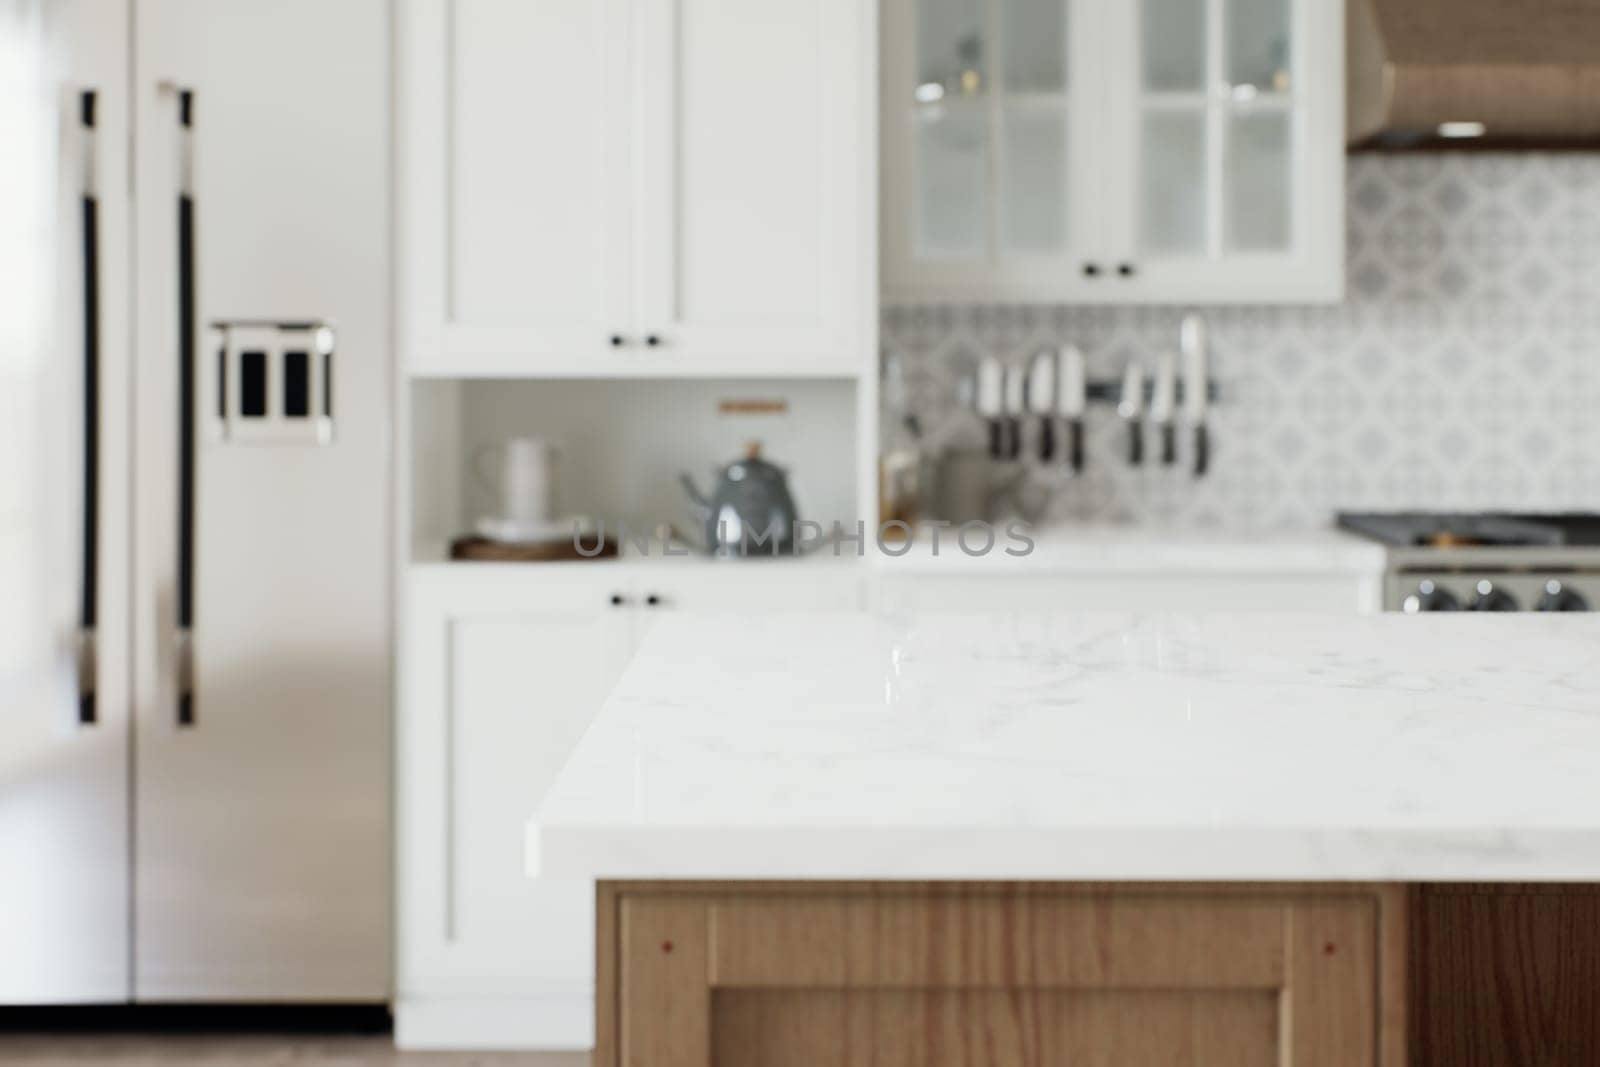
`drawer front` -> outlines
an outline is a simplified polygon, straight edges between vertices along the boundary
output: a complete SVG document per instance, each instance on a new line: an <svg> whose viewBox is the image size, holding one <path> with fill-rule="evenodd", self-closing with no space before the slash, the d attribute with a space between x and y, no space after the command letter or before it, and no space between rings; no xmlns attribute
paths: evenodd
<svg viewBox="0 0 1600 1067"><path fill-rule="evenodd" d="M698 891L642 886L602 891L598 1066L707 1067L714 1063L759 1063L766 1067L839 1064L1038 1065L1054 1063L1178 1063L1288 1067L1391 1067L1403 1054L1403 1010L1385 1002L1402 996L1391 954L1404 943L1392 933L1398 891L1127 887L902 885L838 887L728 885Z"/></svg>

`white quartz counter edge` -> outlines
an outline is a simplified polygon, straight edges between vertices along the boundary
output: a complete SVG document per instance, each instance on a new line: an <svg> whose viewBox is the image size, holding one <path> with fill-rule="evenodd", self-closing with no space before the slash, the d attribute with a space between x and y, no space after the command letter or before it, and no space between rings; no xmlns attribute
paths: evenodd
<svg viewBox="0 0 1600 1067"><path fill-rule="evenodd" d="M1600 879L1600 829L1433 829L1417 831L1309 828L1035 829L796 826L660 828L619 827L543 828L535 819L527 825L525 860L529 877L666 880L749 880L1320 881L1594 882Z"/></svg>
<svg viewBox="0 0 1600 1067"><path fill-rule="evenodd" d="M1258 533L1107 526L1065 526L1027 530L1028 541L1008 533L1003 523L994 526L994 544L986 550L986 537L976 528L966 536L966 552L955 528L937 532L922 531L912 543L870 548L869 557L887 574L933 572L948 574L1025 570L1031 574L1261 574L1381 576L1387 561L1383 547L1335 529Z"/></svg>
<svg viewBox="0 0 1600 1067"><path fill-rule="evenodd" d="M542 876L624 878L1311 880L1600 880L1600 634L1600 618L1577 616L1332 617L1052 613L908 618L829 613L779 618L684 617L680 626L656 628L548 791L526 839L528 868Z"/></svg>

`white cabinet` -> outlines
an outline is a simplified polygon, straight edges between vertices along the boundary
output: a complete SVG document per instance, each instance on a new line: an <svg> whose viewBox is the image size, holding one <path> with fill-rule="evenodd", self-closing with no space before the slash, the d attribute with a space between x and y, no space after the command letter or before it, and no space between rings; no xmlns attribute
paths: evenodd
<svg viewBox="0 0 1600 1067"><path fill-rule="evenodd" d="M1085 303L1338 300L1343 282L1343 5L1332 0L886 0L882 76L884 289L889 299L1006 299Z"/></svg>
<svg viewBox="0 0 1600 1067"><path fill-rule="evenodd" d="M399 927L396 1038L403 1047L587 1049L593 1041L593 883L586 881L528 878L524 865L525 824L650 626L669 625L672 610L758 612L857 609L864 602L861 568L824 562L727 564L679 561L659 564L435 564L414 568L407 583L399 716L397 798Z"/></svg>
<svg viewBox="0 0 1600 1067"><path fill-rule="evenodd" d="M609 336L628 328L632 143L629 112L633 85L628 0L421 0L400 5L397 84L401 127L401 259L403 344L412 368L464 373L604 355Z"/></svg>
<svg viewBox="0 0 1600 1067"><path fill-rule="evenodd" d="M399 27L402 349L413 373L454 376L857 375L873 357L875 309L875 11L856 0L744 0L736 4L715 0L404 0Z"/></svg>
<svg viewBox="0 0 1600 1067"><path fill-rule="evenodd" d="M595 573L554 566L526 581L498 566L425 568L410 582L404 643L397 798L400 937L398 951L397 1039L409 1045L585 1047L592 1041L592 883L529 879L523 874L523 826L632 653L633 623L614 567Z"/></svg>

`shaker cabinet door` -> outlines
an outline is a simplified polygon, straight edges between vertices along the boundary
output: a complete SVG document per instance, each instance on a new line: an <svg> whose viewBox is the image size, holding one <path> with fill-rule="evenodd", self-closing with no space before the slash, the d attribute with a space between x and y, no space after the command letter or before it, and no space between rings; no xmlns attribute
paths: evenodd
<svg viewBox="0 0 1600 1067"><path fill-rule="evenodd" d="M405 0L400 7L398 48L402 343L407 364L414 373L452 375L604 370L632 341L627 268L631 236L630 5L623 0Z"/></svg>
<svg viewBox="0 0 1600 1067"><path fill-rule="evenodd" d="M398 49L402 344L411 373L427 375L634 376L728 375L849 376L861 373L875 353L875 129L872 94L876 47L875 5L852 0L648 0L401 0Z"/></svg>
<svg viewBox="0 0 1600 1067"><path fill-rule="evenodd" d="M483 998L521 1005L514 1013L526 1027L516 1042L541 1047L587 1048L591 1034L593 884L585 880L529 878L524 857L525 826L632 653L633 614L624 598L615 606L604 571L510 575L492 564L465 575L455 566L413 578L407 615L399 747L400 1003Z"/></svg>
<svg viewBox="0 0 1600 1067"><path fill-rule="evenodd" d="M876 33L875 5L854 0L653 0L639 6L641 139L634 290L647 359L656 373L857 374L875 355L873 70Z"/></svg>

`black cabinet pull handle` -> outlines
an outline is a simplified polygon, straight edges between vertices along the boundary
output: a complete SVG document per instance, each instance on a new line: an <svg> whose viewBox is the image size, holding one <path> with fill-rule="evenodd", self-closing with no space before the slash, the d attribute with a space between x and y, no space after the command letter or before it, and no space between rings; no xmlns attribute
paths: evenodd
<svg viewBox="0 0 1600 1067"><path fill-rule="evenodd" d="M1099 265L1094 263L1086 263L1083 268L1084 275L1091 278L1098 277L1101 272Z"/></svg>
<svg viewBox="0 0 1600 1067"><path fill-rule="evenodd" d="M1132 277L1137 272L1133 263L1123 263L1118 266L1118 274L1125 278Z"/></svg>
<svg viewBox="0 0 1600 1067"><path fill-rule="evenodd" d="M612 347L622 347L625 343L625 338L620 334L614 334L610 336L609 341Z"/></svg>
<svg viewBox="0 0 1600 1067"><path fill-rule="evenodd" d="M613 607L625 605L627 599L623 595L614 593L610 596L609 601Z"/></svg>
<svg viewBox="0 0 1600 1067"><path fill-rule="evenodd" d="M652 607L660 605L662 602L662 598L658 595L653 593L646 596L646 604Z"/></svg>
<svg viewBox="0 0 1600 1067"><path fill-rule="evenodd" d="M95 123L96 91L81 92L79 120L83 132L84 152L83 190L81 195L83 320L83 450L81 590L77 644L78 719L83 726L97 723L96 690L96 639L98 596L98 519L100 398L99 393L100 317L99 282L99 208L96 182Z"/></svg>
<svg viewBox="0 0 1600 1067"><path fill-rule="evenodd" d="M651 347L658 347L662 343L660 337L655 334L651 334L646 337L646 344Z"/></svg>
<svg viewBox="0 0 1600 1067"><path fill-rule="evenodd" d="M192 728L196 717L193 678L193 658L196 462L195 428L196 338L196 230L193 179L193 91L180 88L177 99L180 146L180 182L177 207L178 372L178 483L176 645L177 687L177 725Z"/></svg>

